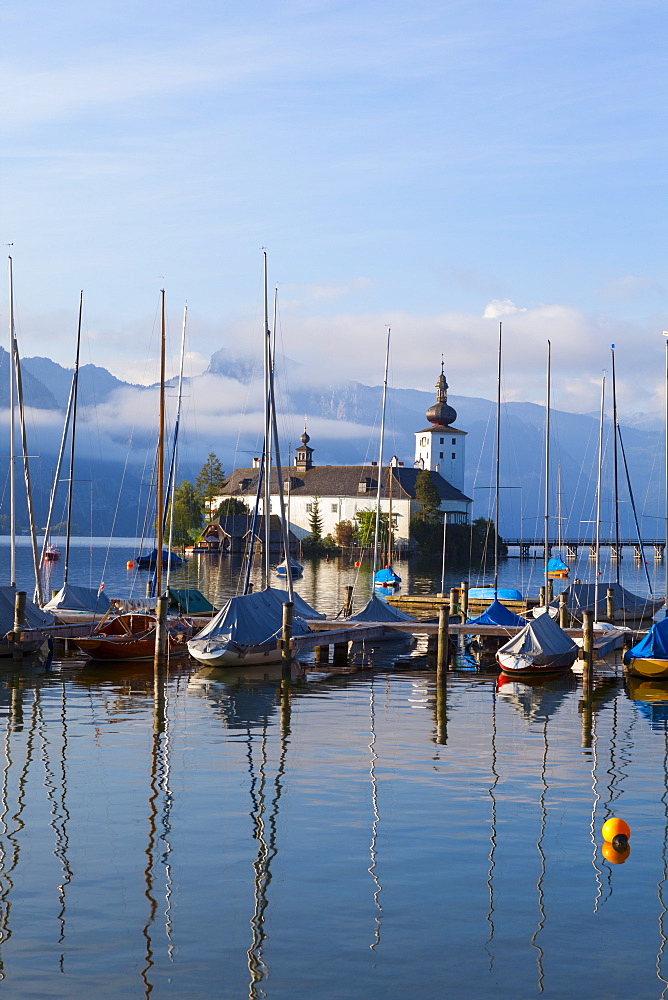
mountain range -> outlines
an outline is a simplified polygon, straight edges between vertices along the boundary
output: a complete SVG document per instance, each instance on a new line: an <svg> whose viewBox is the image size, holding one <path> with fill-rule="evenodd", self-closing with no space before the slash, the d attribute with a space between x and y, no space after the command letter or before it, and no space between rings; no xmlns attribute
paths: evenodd
<svg viewBox="0 0 668 1000"><path fill-rule="evenodd" d="M155 386L141 386L121 381L105 369L89 364L80 367L74 521L80 533L126 535L140 532L152 475L157 407ZM179 439L179 479L194 479L211 451L216 454L227 471L250 463L261 451L262 380L256 359L220 348L212 356L207 371L184 381L184 413ZM355 464L377 459L382 388L353 381L329 384L323 376L310 380L303 365L283 358L277 365L279 424L285 465L306 423L315 465ZM507 536L540 537L543 530L544 408L534 403L510 402L502 407L500 458L500 532ZM551 412L553 534L557 533L556 512L560 508L562 535L592 537L598 460L599 415ZM28 414L28 446L38 524L44 524L73 371L47 358L37 357L21 361L24 400ZM619 513L622 535L635 537L631 496L627 488L625 460L643 538L663 535L663 436L652 426L622 426L623 454L619 451ZM448 400L457 412L456 426L467 432L465 492L474 500L473 517L493 514L496 406L491 400L450 394ZM386 417L385 455L412 465L416 433L426 425L425 411L435 400L434 390L389 388ZM609 538L614 517L613 444L612 421L605 420L601 533ZM9 355L0 347L0 407L6 411L9 403ZM0 502L0 518L9 511L6 488ZM173 409L175 389L173 379L169 391Z"/></svg>

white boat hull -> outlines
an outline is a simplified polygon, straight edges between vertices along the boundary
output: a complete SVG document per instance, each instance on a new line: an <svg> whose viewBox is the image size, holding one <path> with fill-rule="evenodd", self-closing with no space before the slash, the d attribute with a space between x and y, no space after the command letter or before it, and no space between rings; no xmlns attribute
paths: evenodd
<svg viewBox="0 0 668 1000"><path fill-rule="evenodd" d="M543 654L536 656L530 655L497 653L497 663L506 675L529 675L546 674L569 670L576 660L578 651L574 650L555 654Z"/></svg>

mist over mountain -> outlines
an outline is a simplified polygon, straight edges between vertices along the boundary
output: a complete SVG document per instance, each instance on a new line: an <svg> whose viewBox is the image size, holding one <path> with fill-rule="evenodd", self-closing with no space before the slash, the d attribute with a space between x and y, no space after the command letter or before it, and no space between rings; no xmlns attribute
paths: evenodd
<svg viewBox="0 0 668 1000"><path fill-rule="evenodd" d="M158 388L127 384L101 367L86 365L80 367L74 502L76 530L84 534L134 534L141 529L153 475L158 405ZM215 352L205 373L184 381L178 480L194 479L211 451L219 457L226 471L249 464L262 453L262 371L256 359L223 349ZM277 362L277 404L283 464L287 464L306 423L316 465L356 464L378 459L382 388L351 381L328 384L325 376L309 380L304 365L280 358ZM541 537L543 532L544 408L532 403L511 402L502 406L500 459L500 531L505 536ZM557 507L561 510L562 536L593 537L598 456L599 415L551 412L553 534L557 534ZM38 524L45 521L73 371L40 357L22 359L24 398L27 406L30 462ZM652 427L622 426L623 451L618 454L621 535L636 537L625 472L626 460L643 537L655 537L663 534L663 434ZM455 426L467 432L465 492L474 499L473 516L492 516L495 461L496 406L491 400L449 394L448 400L458 413ZM434 402L434 390L388 388L384 456L413 464L415 433L426 426L425 410ZM614 519L613 434L610 419L605 421L601 537L611 537ZM0 406L7 425L9 355L0 347ZM175 378L168 383L168 420L172 421L176 404ZM0 504L0 517L9 513L6 488Z"/></svg>

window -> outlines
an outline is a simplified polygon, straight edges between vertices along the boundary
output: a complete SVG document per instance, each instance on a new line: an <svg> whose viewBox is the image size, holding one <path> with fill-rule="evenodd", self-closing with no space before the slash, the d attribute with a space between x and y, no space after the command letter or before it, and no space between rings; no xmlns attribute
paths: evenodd
<svg viewBox="0 0 668 1000"><path fill-rule="evenodd" d="M440 443L441 445L444 444L444 438L440 438Z"/></svg>
<svg viewBox="0 0 668 1000"><path fill-rule="evenodd" d="M313 504L311 503L306 503L306 513L312 513L313 508Z"/></svg>
<svg viewBox="0 0 668 1000"><path fill-rule="evenodd" d="M444 453L442 452L439 453L439 458L442 459L443 459L444 455Z"/></svg>
<svg viewBox="0 0 668 1000"><path fill-rule="evenodd" d="M420 444L423 446L427 444L427 437L425 436L424 435L421 439Z"/></svg>
<svg viewBox="0 0 668 1000"><path fill-rule="evenodd" d="M453 452L452 455L452 459L455 460L456 458L456 453Z"/></svg>
<svg viewBox="0 0 668 1000"><path fill-rule="evenodd" d="M331 506L331 512L336 514L338 510L338 506L336 503L332 503Z"/></svg>
<svg viewBox="0 0 668 1000"><path fill-rule="evenodd" d="M456 438L452 438L452 445L455 446L456 444Z"/></svg>

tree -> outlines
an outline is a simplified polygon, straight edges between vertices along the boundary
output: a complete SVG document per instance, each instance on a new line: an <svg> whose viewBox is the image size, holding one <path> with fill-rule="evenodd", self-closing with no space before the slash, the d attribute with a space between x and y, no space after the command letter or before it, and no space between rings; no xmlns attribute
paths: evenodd
<svg viewBox="0 0 668 1000"><path fill-rule="evenodd" d="M420 506L414 517L429 524L443 524L443 513L440 506L441 500L437 486L429 470L421 470L416 477L415 490L416 499Z"/></svg>
<svg viewBox="0 0 668 1000"><path fill-rule="evenodd" d="M323 526L318 495L314 495L309 516L309 520L310 538L314 541L320 541L322 537L322 528Z"/></svg>
<svg viewBox="0 0 668 1000"><path fill-rule="evenodd" d="M371 509L366 509L357 512L355 518L358 523L357 533L360 546L364 548L372 547L374 543L376 520L376 511ZM389 513L381 511L379 521L379 549L387 548L389 537Z"/></svg>
<svg viewBox="0 0 668 1000"><path fill-rule="evenodd" d="M237 498L230 497L223 500L218 507L214 515L217 519L224 516L243 515L249 515L252 513L250 507L243 501Z"/></svg>
<svg viewBox="0 0 668 1000"><path fill-rule="evenodd" d="M337 544L342 547L348 547L352 545L355 535L355 527L350 520L342 520L335 525L334 530L334 539Z"/></svg>
<svg viewBox="0 0 668 1000"><path fill-rule="evenodd" d="M196 497L202 504L206 518L212 516L213 501L222 493L227 481L220 462L214 453L209 453L208 458L197 477L194 488Z"/></svg>
<svg viewBox="0 0 668 1000"><path fill-rule="evenodd" d="M174 493L173 509L174 523L172 535L173 544L178 547L183 547L190 542L196 540L202 530L202 506L191 482L185 480L175 488ZM172 512L172 506L171 501L168 507L166 527L166 537L169 537Z"/></svg>

